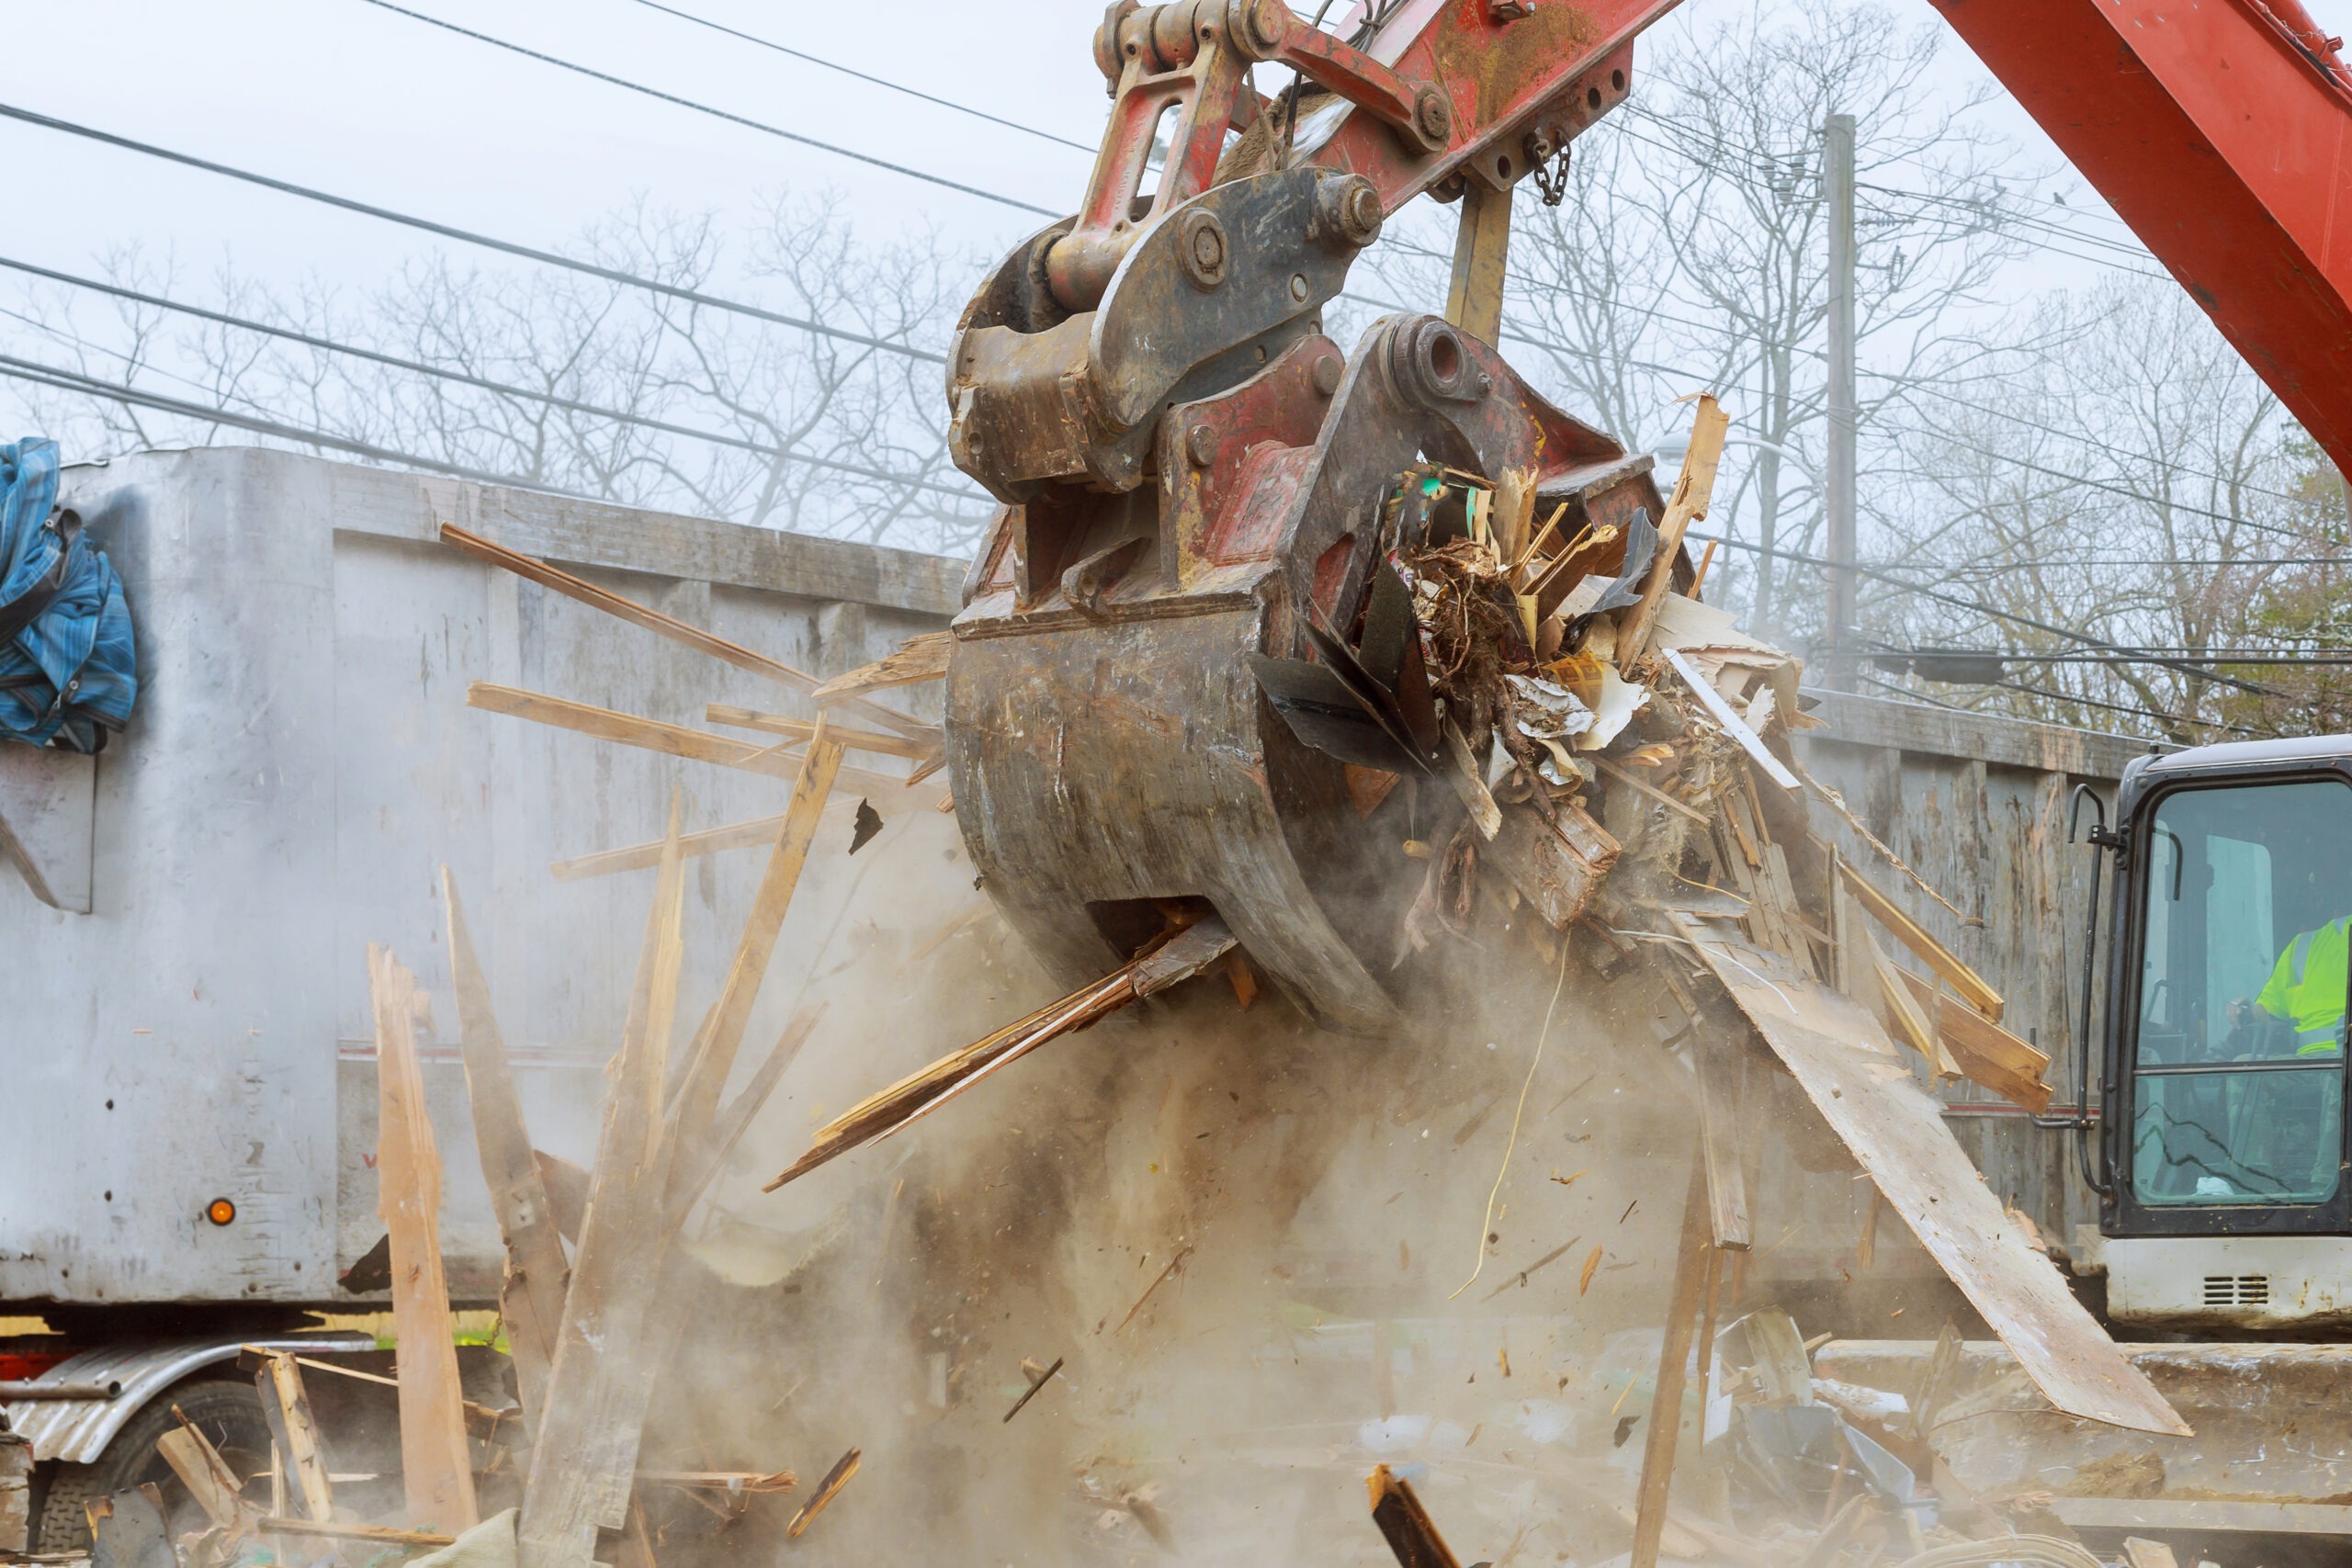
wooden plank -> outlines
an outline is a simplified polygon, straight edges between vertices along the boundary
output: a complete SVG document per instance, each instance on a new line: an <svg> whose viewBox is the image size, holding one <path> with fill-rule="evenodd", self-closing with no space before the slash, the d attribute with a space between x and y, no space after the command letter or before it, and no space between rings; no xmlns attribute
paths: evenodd
<svg viewBox="0 0 2352 1568"><path fill-rule="evenodd" d="M438 1235L442 1168L427 1111L413 1032L420 1000L413 978L385 946L370 944L368 961L378 1056L379 1214L390 1235L392 1304L397 1342L401 1448L409 1522L460 1532L479 1522L454 1341L454 1325ZM285 1372L300 1377L288 1359ZM312 1517L329 1517L313 1507Z"/></svg>
<svg viewBox="0 0 2352 1568"><path fill-rule="evenodd" d="M394 1546L438 1547L453 1544L455 1536L435 1531L404 1529L376 1525L300 1519L272 1516L259 1519L259 1527L264 1532L352 1540Z"/></svg>
<svg viewBox="0 0 2352 1568"><path fill-rule="evenodd" d="M795 777L801 761L791 742L763 747L687 727L665 723L547 694L478 681L468 687L468 705L690 760L702 761L775 777ZM836 787L852 787L886 796L908 787L910 780L859 769L836 767Z"/></svg>
<svg viewBox="0 0 2352 1568"><path fill-rule="evenodd" d="M812 694L823 684L818 677L589 582L451 524L443 523L439 530L442 540L464 553L513 572L576 601L745 671L764 676L802 694ZM865 721L902 734L931 727L876 704L854 702L854 712Z"/></svg>
<svg viewBox="0 0 2352 1568"><path fill-rule="evenodd" d="M1959 1075L1991 1089L2036 1114L2045 1113L2053 1094L2045 1077L2051 1058L2033 1045L1986 1019L1955 997L1938 991L1923 977L1898 970L1921 1006L1932 1006L1940 1038Z"/></svg>
<svg viewBox="0 0 2352 1568"><path fill-rule="evenodd" d="M773 845L784 825L785 816L780 813L684 835L680 839L680 853L686 858L710 855L736 849ZM549 872L559 881L573 881L658 866L664 842L659 840L549 863ZM858 799L838 792L827 800L826 812L832 816L854 810Z"/></svg>
<svg viewBox="0 0 2352 1568"><path fill-rule="evenodd" d="M1621 617L1618 634L1619 672L1630 679L1645 650L1650 626L1670 585L1674 562L1680 556L1684 536L1692 522L1705 519L1728 427L1728 415L1710 393L1698 396L1692 428L1683 462L1658 528L1657 552L1640 600Z"/></svg>
<svg viewBox="0 0 2352 1568"><path fill-rule="evenodd" d="M684 1148L673 1162L667 1198L672 1230L684 1222L688 1212L741 1140L824 1012L824 1003L796 1012L749 1083L718 1111L705 1148L695 1157Z"/></svg>
<svg viewBox="0 0 2352 1568"><path fill-rule="evenodd" d="M672 1128L678 1148L700 1150L726 1082L813 842L823 804L841 765L844 749L827 733L828 719L820 715L777 838L738 942L722 990L688 1063L677 1096Z"/></svg>
<svg viewBox="0 0 2352 1568"><path fill-rule="evenodd" d="M1776 784L1792 792L1801 789L1800 782L1696 667L1678 649L1667 649L1661 656L1708 709L1719 726L1747 751L1750 757Z"/></svg>
<svg viewBox="0 0 2352 1568"><path fill-rule="evenodd" d="M244 1529L251 1516L242 1498L237 1477L201 1432L191 1425L165 1432L156 1442L157 1451L216 1529L235 1533Z"/></svg>
<svg viewBox="0 0 2352 1568"><path fill-rule="evenodd" d="M1736 1109L1745 1098L1738 1093L1748 1046L1746 1040L1702 1028L1693 1055L1700 1106L1702 1140L1708 1190L1708 1211L1713 1245L1720 1249L1745 1251L1753 1247L1753 1228L1746 1176L1746 1138Z"/></svg>
<svg viewBox="0 0 2352 1568"><path fill-rule="evenodd" d="M1658 804L1666 806L1703 827L1711 825L1711 819L1706 814L1684 800L1657 787L1603 757L1594 755L1589 758L1600 772Z"/></svg>
<svg viewBox="0 0 2352 1568"><path fill-rule="evenodd" d="M2157 1529L2177 1530L2352 1537L2352 1506L2322 1503L2204 1500L2200 1499L2069 1497L2056 1497L2050 1506L2061 1521L2075 1529Z"/></svg>
<svg viewBox="0 0 2352 1568"><path fill-rule="evenodd" d="M1384 1463L1376 1465L1367 1480L1372 1516L1401 1568L1459 1568L1459 1562L1408 1483Z"/></svg>
<svg viewBox="0 0 2352 1568"><path fill-rule="evenodd" d="M623 1529L660 1347L669 1341L650 1317L664 1284L662 1132L660 1117L682 951L682 861L677 849L677 807L673 803L666 850L659 870L621 1047L613 1066L589 1203L583 1219L539 1434L533 1451L517 1525L518 1568L589 1568L599 1530Z"/></svg>
<svg viewBox="0 0 2352 1568"><path fill-rule="evenodd" d="M1914 990L1917 979L1892 963L1866 929L1863 933L1867 959L1871 967L1879 998L1891 1028L1916 1049L1939 1078L1950 1079L1962 1076L1943 1045L1933 1018L1932 992L1924 998Z"/></svg>
<svg viewBox="0 0 2352 1568"><path fill-rule="evenodd" d="M334 1511L333 1492L318 1427L304 1389L301 1374L289 1353L266 1352L256 1374L256 1386L275 1442L294 1472L297 1492L306 1514L313 1519L331 1519Z"/></svg>
<svg viewBox="0 0 2352 1568"><path fill-rule="evenodd" d="M1629 1568L1656 1568L1667 1523L1670 1481L1676 1460L1688 1363L1712 1266L1713 1247L1705 1164L1703 1157L1693 1162L1665 1322L1663 1339L1636 1495L1636 1518Z"/></svg>
<svg viewBox="0 0 2352 1568"><path fill-rule="evenodd" d="M1876 920L1956 990L1962 999L1994 1022L1999 1022L2005 1005L2003 997L1972 968L1912 920L1891 898L1868 881L1848 862L1841 861L1838 869L1845 886Z"/></svg>
<svg viewBox="0 0 2352 1568"><path fill-rule="evenodd" d="M944 742L944 731L935 727L926 738L888 735L835 726L828 730L832 739L846 749L926 761ZM713 703L706 705L706 722L760 730L805 742L813 735L818 721L799 719L732 705Z"/></svg>
<svg viewBox="0 0 2352 1568"><path fill-rule="evenodd" d="M2076 1301L2046 1257L2029 1247L1941 1120L1940 1110L1897 1059L1879 1023L1849 1000L1715 923L1669 912L1668 919L1706 963L1939 1265L2005 1342L2046 1398L2065 1413L2142 1431L2188 1436L2187 1425Z"/></svg>
<svg viewBox="0 0 2352 1568"><path fill-rule="evenodd" d="M945 677L954 642L952 632L927 633L907 640L891 655L824 682L812 694L812 700L820 709L872 691L921 683Z"/></svg>
<svg viewBox="0 0 2352 1568"><path fill-rule="evenodd" d="M569 1268L533 1151L492 1001L451 872L445 864L442 874L452 980L459 1022L461 1054L480 1161L507 1254L499 1305L514 1365L526 1438L537 1427L560 1325Z"/></svg>

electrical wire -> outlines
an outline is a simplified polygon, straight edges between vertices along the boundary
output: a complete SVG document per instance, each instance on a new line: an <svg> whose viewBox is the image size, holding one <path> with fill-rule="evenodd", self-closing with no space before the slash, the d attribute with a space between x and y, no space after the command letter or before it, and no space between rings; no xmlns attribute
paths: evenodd
<svg viewBox="0 0 2352 1568"><path fill-rule="evenodd" d="M955 101L944 98L661 3L661 0L635 0L643 6L720 34L956 112L1091 154L1097 151L1094 144L1076 141Z"/></svg>
<svg viewBox="0 0 2352 1568"><path fill-rule="evenodd" d="M846 148L555 56L382 0L360 0L366 4L488 45L635 93L787 141L951 190L1048 218L1061 217L1058 212L851 149Z"/></svg>
<svg viewBox="0 0 2352 1568"><path fill-rule="evenodd" d="M173 399L56 367L0 355L0 378L34 384L247 431L281 439L479 481L552 492L582 500L601 499L541 480L434 459L353 439L221 409Z"/></svg>
<svg viewBox="0 0 2352 1568"><path fill-rule="evenodd" d="M718 432L713 432L497 381L445 367L438 367L141 291L0 256L0 267L133 302L316 349L614 423L650 429L715 445L967 501L988 500L978 491L818 456ZM72 339L85 347L97 347L82 339Z"/></svg>
<svg viewBox="0 0 2352 1568"><path fill-rule="evenodd" d="M651 292L685 302L851 343L928 363L945 365L945 356L899 342L866 334L652 279L620 269L585 262L285 181L0 102L1 117L193 168L261 187L530 261Z"/></svg>
<svg viewBox="0 0 2352 1568"><path fill-rule="evenodd" d="M1841 563L1815 556L1775 548L1725 536L1713 536L1690 531L1685 538L1713 542L1770 559L1780 559L1827 569L1844 567L1860 576L1889 585L1909 594L2058 637L2079 645L2118 653L2137 653L2141 650L1974 601L1942 592L1860 563ZM2289 694L2184 661L2159 658L2147 660L2180 672L2261 695L2284 696Z"/></svg>

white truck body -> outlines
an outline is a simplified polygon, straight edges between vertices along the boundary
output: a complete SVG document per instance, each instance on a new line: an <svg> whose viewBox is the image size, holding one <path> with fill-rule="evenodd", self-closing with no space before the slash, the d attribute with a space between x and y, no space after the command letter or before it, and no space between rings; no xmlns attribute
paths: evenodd
<svg viewBox="0 0 2352 1568"><path fill-rule="evenodd" d="M454 869L493 989L535 1139L575 1160L592 1153L602 1066L616 1042L650 881L643 873L558 883L550 861L658 838L674 785L689 831L780 811L786 785L777 780L608 744L465 706L467 682L487 679L703 728L707 700L804 713L793 694L469 558L436 540L437 525L453 521L806 669L836 673L941 626L956 604L962 562L243 447L149 453L67 470L62 493L123 572L139 639L140 696L131 725L96 760L0 744L0 894L8 999L0 1036L16 1131L0 1142L0 1314L145 1303L358 1304L336 1279L377 1240L373 1042L363 952L387 942L435 1000L425 1068L446 1173L443 1230L454 1294L494 1300L500 1254L466 1112L438 895L439 867ZM741 920L757 855L699 860L689 884L688 922ZM757 1031L794 987L790 929ZM205 1218L215 1197L236 1206L226 1226Z"/></svg>

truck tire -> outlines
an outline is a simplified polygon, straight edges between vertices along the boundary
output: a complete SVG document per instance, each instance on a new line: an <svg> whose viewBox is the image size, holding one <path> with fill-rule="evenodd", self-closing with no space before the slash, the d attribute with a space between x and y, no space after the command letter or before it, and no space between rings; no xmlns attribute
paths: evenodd
<svg viewBox="0 0 2352 1568"><path fill-rule="evenodd" d="M178 1427L175 1405L203 1433L239 1476L255 1478L255 1493L266 1488L271 1438L257 1391L250 1381L213 1374L191 1378L171 1387L139 1411L120 1430L96 1461L86 1464L59 1463L44 1485L33 1530L34 1552L86 1552L91 1540L85 1507L85 1503L151 1481L159 1483L174 1539L205 1521L157 1450L159 1438Z"/></svg>

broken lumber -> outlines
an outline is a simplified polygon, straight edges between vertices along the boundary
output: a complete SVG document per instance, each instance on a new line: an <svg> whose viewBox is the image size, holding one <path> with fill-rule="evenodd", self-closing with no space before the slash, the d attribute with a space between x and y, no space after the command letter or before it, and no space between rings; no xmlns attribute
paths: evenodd
<svg viewBox="0 0 2352 1568"><path fill-rule="evenodd" d="M1624 615L1617 635L1620 674L1630 679L1645 649L1650 626L1671 583L1672 569L1681 555L1684 536L1690 525L1706 516L1728 426L1728 415L1711 394L1699 393L1692 428L1681 468L1659 525L1656 553L1639 601Z"/></svg>
<svg viewBox="0 0 2352 1568"><path fill-rule="evenodd" d="M767 677L795 690L812 695L825 684L810 674L605 589L454 525L443 523L439 530L441 540L464 552L631 624L748 671ZM906 735L931 727L876 704L857 703L853 709L859 717Z"/></svg>
<svg viewBox="0 0 2352 1568"><path fill-rule="evenodd" d="M855 1147L899 1131L992 1072L1053 1039L1083 1029L1124 1006L1199 974L1235 947L1235 940L1222 919L1212 916L1180 931L1159 946L1108 975L887 1087L819 1130L808 1152L762 1190L771 1192Z"/></svg>
<svg viewBox="0 0 2352 1568"><path fill-rule="evenodd" d="M847 749L927 761L944 743L944 732L935 730L931 736L913 738L883 734L835 726L827 730L834 740ZM799 719L730 705L713 703L706 705L706 720L710 723L754 729L805 742L813 735L819 721Z"/></svg>
<svg viewBox="0 0 2352 1568"><path fill-rule="evenodd" d="M1502 812L1499 829L1483 852L1554 930L1562 930L1584 914L1622 853L1617 841L1570 800L1554 804L1555 816L1548 820L1532 805L1516 806Z"/></svg>
<svg viewBox="0 0 2352 1568"><path fill-rule="evenodd" d="M438 1235L442 1168L427 1111L413 1035L420 1000L413 976L380 944L370 944L368 960L378 1054L379 1100L378 1152L379 1213L390 1235L393 1314L400 1352L398 1401L407 1511L411 1521L460 1532L480 1523L453 1337L453 1321ZM284 1374L299 1378L289 1358ZM312 1517L330 1517L313 1506Z"/></svg>
<svg viewBox="0 0 2352 1568"><path fill-rule="evenodd" d="M1366 1478L1373 1517L1402 1568L1461 1568L1457 1561L1408 1483L1382 1463Z"/></svg>
<svg viewBox="0 0 2352 1568"><path fill-rule="evenodd" d="M484 976L465 918L452 873L445 864L442 874L452 983L459 1021L460 1048L479 1156L506 1253L499 1311L510 1342L527 1440L542 1407L570 1270L534 1154Z"/></svg>
<svg viewBox="0 0 2352 1568"><path fill-rule="evenodd" d="M671 1120L673 1146L683 1150L700 1150L767 969L816 832L823 805L841 769L843 749L827 733L827 719L820 716L781 828L744 924L719 997L686 1065Z"/></svg>
<svg viewBox="0 0 2352 1568"><path fill-rule="evenodd" d="M1009 1424L1048 1382L1060 1372L1065 1363L1065 1358L1057 1357L1050 1365L1036 1374L1028 1386L1001 1419L1002 1424Z"/></svg>
<svg viewBox="0 0 2352 1568"><path fill-rule="evenodd" d="M2001 1021L2005 999L1971 967L1910 919L1894 901L1841 858L1838 869L1844 886L1879 923L1956 990L1963 1000L1994 1023Z"/></svg>
<svg viewBox="0 0 2352 1568"><path fill-rule="evenodd" d="M186 1420L175 1404L172 1409L183 1425L157 1438L157 1451L216 1529L234 1534L248 1529L254 1513L242 1497L239 1479L202 1432Z"/></svg>
<svg viewBox="0 0 2352 1568"><path fill-rule="evenodd" d="M682 1148L671 1167L668 1203L672 1231L684 1223L693 1205L732 1152L823 1013L824 1003L796 1012L749 1083L718 1112L706 1148L695 1157Z"/></svg>
<svg viewBox="0 0 2352 1568"><path fill-rule="evenodd" d="M265 1533L298 1535L368 1542L391 1546L441 1547L453 1544L456 1537L445 1533L364 1524L344 1523L323 1520L307 1520L273 1516L261 1517L258 1528Z"/></svg>
<svg viewBox="0 0 2352 1568"><path fill-rule="evenodd" d="M1679 649L1667 649L1661 656L1700 700L1724 733L1736 740L1775 783L1790 792L1801 789L1801 784L1721 694Z"/></svg>
<svg viewBox="0 0 2352 1568"><path fill-rule="evenodd" d="M883 659L827 680L812 691L812 701L820 708L851 701L867 692L924 682L944 678L954 642L953 632L943 631L920 635L902 643L898 650Z"/></svg>
<svg viewBox="0 0 2352 1568"><path fill-rule="evenodd" d="M1713 1269L1713 1248L1704 1156L1693 1162L1665 1323L1663 1340L1636 1494L1636 1518L1628 1568L1656 1568L1667 1521L1670 1482L1677 1457L1686 1371Z"/></svg>
<svg viewBox="0 0 2352 1568"><path fill-rule="evenodd" d="M468 687L468 705L621 744L779 778L795 776L801 763L791 741L767 748L687 727L650 719L552 695L477 681ZM905 789L910 780L864 770L839 767L835 782L870 794Z"/></svg>
<svg viewBox="0 0 2352 1568"><path fill-rule="evenodd" d="M663 842L659 840L549 863L549 872L558 881L574 881L628 871L650 869L659 863ZM786 820L781 813L684 835L680 840L680 853L688 859L736 849L773 845ZM827 812L854 811L861 797L837 795L827 799Z"/></svg>
<svg viewBox="0 0 2352 1568"><path fill-rule="evenodd" d="M1746 1178L1745 1145L1736 1110L1747 1098L1737 1091L1744 1077L1745 1055L1749 1048L1745 1038L1702 1028L1693 1047L1712 1237L1716 1248L1747 1251L1753 1247L1753 1229Z"/></svg>
<svg viewBox="0 0 2352 1568"><path fill-rule="evenodd" d="M798 1510L787 1529L788 1538L797 1539L804 1532L816 1516L831 1504L858 1470L863 1456L860 1450L853 1447L836 1462L817 1485L807 1503Z"/></svg>
<svg viewBox="0 0 2352 1568"><path fill-rule="evenodd" d="M612 1068L594 1177L517 1524L518 1568L589 1568L599 1530L623 1529L661 1337L648 1319L664 1281L662 1103L681 960L682 879L674 799L621 1045Z"/></svg>
<svg viewBox="0 0 2352 1568"><path fill-rule="evenodd" d="M264 1413L278 1450L293 1469L297 1491L305 1512L313 1519L328 1519L333 1514L333 1491L319 1434L300 1371L290 1353L264 1351L255 1381Z"/></svg>
<svg viewBox="0 0 2352 1568"><path fill-rule="evenodd" d="M1724 987L1939 1265L2011 1350L2045 1398L2065 1413L2136 1430L2188 1436L2187 1425L2075 1299L2046 1257L2028 1247L1940 1117L1940 1109L1902 1066L1878 1021L1854 1003L1717 923L1670 911L1668 918Z"/></svg>
<svg viewBox="0 0 2352 1568"><path fill-rule="evenodd" d="M1960 1076L1988 1089L2037 1115L2046 1111L2053 1091L2045 1078L2051 1057L1948 993L1939 991L1925 977L1897 970L1923 1008L1931 1008L1941 1041Z"/></svg>

